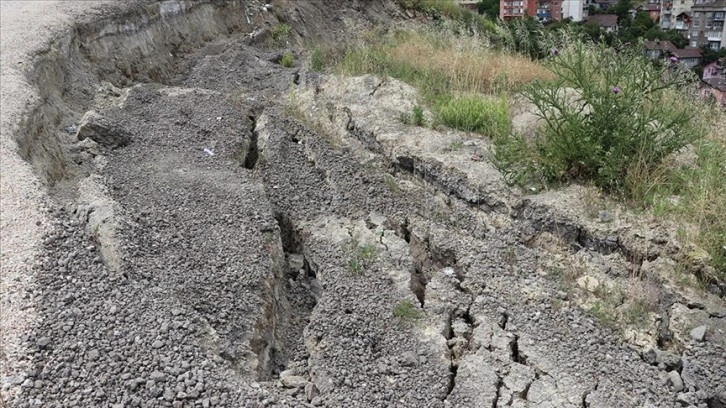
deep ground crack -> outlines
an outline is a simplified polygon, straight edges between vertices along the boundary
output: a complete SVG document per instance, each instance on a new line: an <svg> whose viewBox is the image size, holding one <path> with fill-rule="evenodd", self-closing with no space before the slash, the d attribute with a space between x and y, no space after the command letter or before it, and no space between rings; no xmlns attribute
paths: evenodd
<svg viewBox="0 0 726 408"><path fill-rule="evenodd" d="M257 122L257 117L254 115L249 115L248 117L252 123L250 129L251 138L249 147L246 155L244 161L244 167L248 169L254 169L257 162L259 153L258 148L258 138L259 136L256 130Z"/></svg>

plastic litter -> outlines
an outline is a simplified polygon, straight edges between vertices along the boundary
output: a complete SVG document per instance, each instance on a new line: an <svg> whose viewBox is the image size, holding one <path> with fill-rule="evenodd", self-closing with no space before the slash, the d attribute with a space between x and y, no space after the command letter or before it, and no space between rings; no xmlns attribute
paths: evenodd
<svg viewBox="0 0 726 408"><path fill-rule="evenodd" d="M214 151L213 151L210 149L205 147L203 150L205 154L206 153L209 156L213 156L215 155Z"/></svg>

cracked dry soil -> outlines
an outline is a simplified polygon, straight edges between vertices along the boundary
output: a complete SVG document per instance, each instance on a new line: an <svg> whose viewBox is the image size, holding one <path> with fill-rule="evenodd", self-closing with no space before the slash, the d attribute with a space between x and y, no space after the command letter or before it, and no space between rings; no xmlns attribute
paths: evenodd
<svg viewBox="0 0 726 408"><path fill-rule="evenodd" d="M322 11L315 2L275 2L273 14L257 2L234 2L241 26L199 48L181 51L164 76L143 78L144 71L108 74L106 82L90 82L94 97L66 116L77 120L82 139L54 130L66 173L54 182L53 229L34 268L38 288L29 294L39 315L37 326L22 338L27 349L26 369L6 372L3 392L10 407L96 407L325 406L336 407L726 407L726 352L715 328L724 317L712 309L711 337L704 342L688 341L679 353L645 352L571 301L558 282L539 268L553 254L532 243L533 237L552 232L570 251L617 258L615 277L644 260L538 202L521 199L495 176L490 163L445 162L404 140L433 138L421 130L397 123L385 102L391 98L404 107L412 90L399 82L368 77L351 79L338 94L341 79L278 65L280 50L270 46L261 27L285 20L293 26L295 38L325 36L323 32L393 23L405 16L392 3L341 1L339 9ZM209 18L216 5L208 4L184 12ZM302 117L290 110L290 92L299 92ZM395 313L406 304L410 313ZM484 176L467 178L469 170Z"/></svg>

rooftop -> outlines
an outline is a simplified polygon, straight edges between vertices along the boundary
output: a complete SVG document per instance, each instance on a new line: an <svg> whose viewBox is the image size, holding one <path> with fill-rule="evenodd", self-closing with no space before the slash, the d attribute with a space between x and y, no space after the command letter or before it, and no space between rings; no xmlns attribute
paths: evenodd
<svg viewBox="0 0 726 408"><path fill-rule="evenodd" d="M617 22L618 16L613 14L599 14L597 15L589 16L586 21L589 24L596 24L602 27L613 27L617 26Z"/></svg>
<svg viewBox="0 0 726 408"><path fill-rule="evenodd" d="M693 5L691 9L714 9L712 8L726 9L726 0L704 0L703 3L698 4L698 3Z"/></svg>
<svg viewBox="0 0 726 408"><path fill-rule="evenodd" d="M726 92L726 79L717 77L712 78L704 79L703 82L712 87L721 91L722 91Z"/></svg>
<svg viewBox="0 0 726 408"><path fill-rule="evenodd" d="M677 48L672 42L668 41L645 41L645 45L646 49L651 50L664 50L674 52L672 51L677 50Z"/></svg>
<svg viewBox="0 0 726 408"><path fill-rule="evenodd" d="M671 50L672 54L681 59L686 58L701 58L702 54L701 49L697 48L686 48L684 49L679 49Z"/></svg>

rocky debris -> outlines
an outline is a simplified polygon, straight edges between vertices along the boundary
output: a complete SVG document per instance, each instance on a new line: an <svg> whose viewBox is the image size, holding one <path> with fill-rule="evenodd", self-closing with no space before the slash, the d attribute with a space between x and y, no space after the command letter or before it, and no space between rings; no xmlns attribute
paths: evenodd
<svg viewBox="0 0 726 408"><path fill-rule="evenodd" d="M117 148L125 146L131 142L132 138L130 133L107 117L102 115L95 111L87 111L81 120L76 136L80 142L88 138L101 145L107 148Z"/></svg>
<svg viewBox="0 0 726 408"><path fill-rule="evenodd" d="M708 327L704 325L692 329L690 332L690 335L693 340L698 341L700 342L705 340Z"/></svg>
<svg viewBox="0 0 726 408"><path fill-rule="evenodd" d="M675 354L655 348L650 348L643 353L643 360L649 364L657 366L661 369L667 371L675 371L680 372L682 369L682 361L681 357Z"/></svg>
<svg viewBox="0 0 726 408"><path fill-rule="evenodd" d="M684 385L680 375L677 371L672 371L668 372L668 380L669 384L673 387L674 392L679 392L684 389Z"/></svg>
<svg viewBox="0 0 726 408"><path fill-rule="evenodd" d="M578 277L577 282L578 286L590 292L595 292L600 285L597 279L593 277L589 276L583 276L579 278Z"/></svg>
<svg viewBox="0 0 726 408"><path fill-rule="evenodd" d="M621 258L621 237L609 233L600 237L517 198L491 164L486 140L465 144L465 152L451 152L450 143L463 135L402 129L395 116L415 100L415 91L399 82L367 76L349 79L301 77L302 100L317 106L303 112L307 120L324 111L329 120L318 127L288 116L284 107L275 104L295 76L268 61L277 51L253 48L247 38L188 57L189 74L177 81L184 88L142 84L126 90L108 89L110 102L99 115L121 129L134 129L134 142L108 153L107 162L92 179L108 189L85 189L87 200L72 214L62 209L53 214L56 223L37 268L42 324L26 337L37 370L11 379L21 389L13 405L86 406L390 406L413 407L522 406L595 408L716 404L724 393L723 352L713 341L689 343L683 357L655 349L641 356L614 332L574 304L560 282L539 268L552 255L531 242L544 231L562 238L578 255L598 260L607 255ZM580 285L593 296L606 286L602 276L626 276L631 261L608 262L599 274L589 273ZM113 222L115 238L104 244L87 226ZM117 266L104 253L104 246L117 248ZM291 21L310 19L304 3ZM118 147L112 136L102 146ZM231 101L220 96L235 90Z"/></svg>

